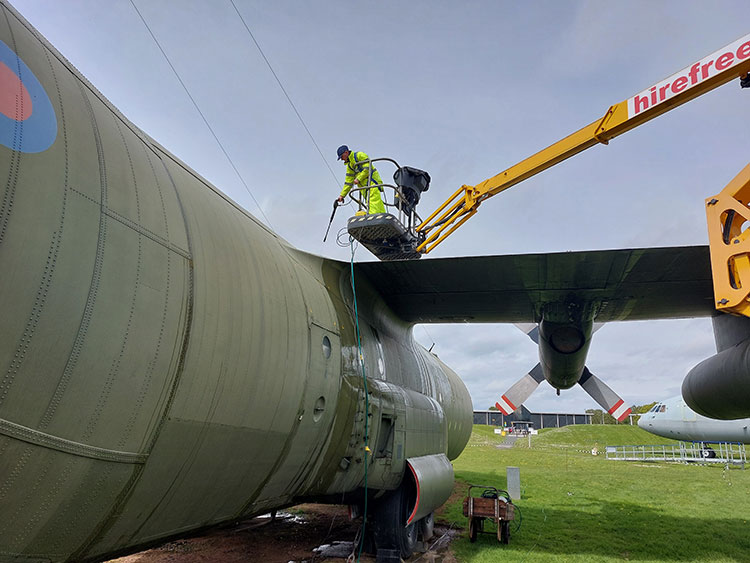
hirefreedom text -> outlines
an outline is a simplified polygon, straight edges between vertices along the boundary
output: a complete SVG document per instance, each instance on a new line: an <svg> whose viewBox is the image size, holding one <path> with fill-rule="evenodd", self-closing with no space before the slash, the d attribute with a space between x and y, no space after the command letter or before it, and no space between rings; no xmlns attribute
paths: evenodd
<svg viewBox="0 0 750 563"><path fill-rule="evenodd" d="M672 97L697 85L722 72L729 70L743 61L750 58L750 33L731 44L712 54L627 100L628 116L633 117L668 100Z"/></svg>

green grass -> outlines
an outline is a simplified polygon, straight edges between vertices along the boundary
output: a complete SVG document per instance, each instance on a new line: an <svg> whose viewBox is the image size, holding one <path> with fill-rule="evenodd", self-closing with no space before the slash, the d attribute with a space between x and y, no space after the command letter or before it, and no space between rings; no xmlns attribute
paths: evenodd
<svg viewBox="0 0 750 563"><path fill-rule="evenodd" d="M468 541L467 532L452 545L460 562L588 562L593 561L750 562L750 470L710 465L608 461L603 454L606 445L622 445L676 443L649 434L636 427L595 425L551 429L532 437L530 449L526 438L520 439L512 449L497 449L503 439L488 426L476 426L466 450L454 463L457 483L456 492L442 516L444 520L468 529L461 505L468 483L487 484L506 489L506 466L520 466L522 498L516 502L522 513L521 529L513 534L509 545L502 546L492 534L481 534L474 545ZM601 455L590 455L595 445Z"/></svg>
<svg viewBox="0 0 750 563"><path fill-rule="evenodd" d="M559 428L541 430L539 436L532 436L532 448L548 447L579 448L590 450L596 446L601 452L606 445L677 444L677 441L661 437L648 433L636 426L630 425L572 425ZM520 439L519 446L526 446L528 442Z"/></svg>

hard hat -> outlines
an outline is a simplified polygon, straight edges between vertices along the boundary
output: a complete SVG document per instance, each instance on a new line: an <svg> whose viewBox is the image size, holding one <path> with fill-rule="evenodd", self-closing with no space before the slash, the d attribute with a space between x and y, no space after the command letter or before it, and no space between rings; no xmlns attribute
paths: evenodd
<svg viewBox="0 0 750 563"><path fill-rule="evenodd" d="M341 160L344 153L349 151L349 147L345 145L341 145L337 150L338 159Z"/></svg>

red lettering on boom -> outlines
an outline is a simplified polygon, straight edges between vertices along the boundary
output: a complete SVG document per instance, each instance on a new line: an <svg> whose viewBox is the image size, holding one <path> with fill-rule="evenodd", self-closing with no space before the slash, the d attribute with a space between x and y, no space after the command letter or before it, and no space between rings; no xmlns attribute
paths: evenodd
<svg viewBox="0 0 750 563"><path fill-rule="evenodd" d="M692 85L696 85L698 77L697 76L700 65L699 63L695 63L695 64L691 66L689 73L688 72L690 79Z"/></svg>
<svg viewBox="0 0 750 563"><path fill-rule="evenodd" d="M651 87L648 91L637 95L627 101L629 110L632 110L634 115L650 109L674 95L679 94L689 88L709 78L713 68L714 74L725 70L750 57L750 41L746 41L738 46L736 51L728 51L714 58L706 59L695 63L686 71L686 75L677 76L671 82L661 83Z"/></svg>
<svg viewBox="0 0 750 563"><path fill-rule="evenodd" d="M685 76L681 76L674 81L671 86L672 92L676 94L684 90L686 87L688 80Z"/></svg>
<svg viewBox="0 0 750 563"><path fill-rule="evenodd" d="M715 63L715 69L720 71L725 69L729 67L733 61L734 57L734 54L730 52L727 52L718 57Z"/></svg>
<svg viewBox="0 0 750 563"><path fill-rule="evenodd" d="M666 98L666 92L669 88L669 84L668 84L659 88L659 100L660 102L665 100Z"/></svg>
<svg viewBox="0 0 750 563"><path fill-rule="evenodd" d="M634 107L635 115L643 111L648 109L649 105L649 101L647 97L643 97L636 95L634 99Z"/></svg>

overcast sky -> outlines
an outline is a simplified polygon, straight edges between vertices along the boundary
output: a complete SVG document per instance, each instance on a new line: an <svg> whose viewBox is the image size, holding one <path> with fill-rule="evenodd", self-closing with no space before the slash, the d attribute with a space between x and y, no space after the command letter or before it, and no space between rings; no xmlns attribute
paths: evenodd
<svg viewBox="0 0 750 563"><path fill-rule="evenodd" d="M324 155L324 161L298 119L229 0L133 0L235 164L274 230L300 249L348 261L349 250L321 240L344 173L334 151L341 144L429 171L433 182L420 207L423 217L463 184L476 184L602 116L609 106L630 97L749 32L750 3L743 1L489 1L485 2L234 1ZM708 242L702 201L720 190L748 163L750 90L742 91L735 81L604 145L591 149L484 203L480 212L429 256L439 257L702 244ZM128 0L15 0L12 4L132 121L253 214L262 216ZM709 320L609 323L594 336L588 367L632 405L676 395L688 369L715 351ZM431 325L414 329L419 341L433 348L467 382L476 408L486 408L537 362L537 348L521 331L509 325ZM544 383L526 404L533 411L582 412L597 405L578 387L558 396ZM332 232L345 226L346 213L338 213ZM358 250L357 260L372 260L365 249ZM384 179L393 171L383 166Z"/></svg>

